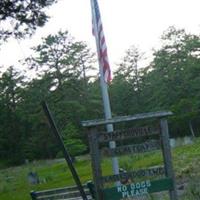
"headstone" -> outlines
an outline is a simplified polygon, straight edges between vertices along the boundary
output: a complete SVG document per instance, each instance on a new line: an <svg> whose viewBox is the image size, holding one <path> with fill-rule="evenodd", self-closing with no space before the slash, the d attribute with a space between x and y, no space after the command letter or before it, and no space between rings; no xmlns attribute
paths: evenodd
<svg viewBox="0 0 200 200"><path fill-rule="evenodd" d="M194 143L193 142L191 138L191 137L186 136L185 138L184 136L184 143L185 145L190 144Z"/></svg>
<svg viewBox="0 0 200 200"><path fill-rule="evenodd" d="M176 138L176 146L182 146L183 144L183 138Z"/></svg>
<svg viewBox="0 0 200 200"><path fill-rule="evenodd" d="M38 184L39 182L39 178L36 172L29 172L28 175L28 182L31 184Z"/></svg>
<svg viewBox="0 0 200 200"><path fill-rule="evenodd" d="M24 159L26 160L24 161L27 166L29 164L29 160L28 159Z"/></svg>
<svg viewBox="0 0 200 200"><path fill-rule="evenodd" d="M14 177L10 176L7 175L5 178L6 182L13 182Z"/></svg>
<svg viewBox="0 0 200 200"><path fill-rule="evenodd" d="M176 139L174 138L170 138L170 145L172 148L176 147Z"/></svg>

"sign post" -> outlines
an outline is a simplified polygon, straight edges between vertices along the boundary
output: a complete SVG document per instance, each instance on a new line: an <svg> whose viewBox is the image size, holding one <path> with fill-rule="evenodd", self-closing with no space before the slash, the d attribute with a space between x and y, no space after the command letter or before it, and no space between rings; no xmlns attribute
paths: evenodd
<svg viewBox="0 0 200 200"><path fill-rule="evenodd" d="M165 165L165 169L166 175L167 177L171 177L174 181L175 183L175 178L173 170L172 160L171 156L171 152L169 140L168 125L167 120L165 119L161 119L160 122L162 143L162 147L163 151L162 150ZM172 199L177 199L177 194L176 190L170 190L169 192L171 200Z"/></svg>
<svg viewBox="0 0 200 200"><path fill-rule="evenodd" d="M83 126L88 128L88 135L92 160L93 178L95 187L96 199L99 200L109 200L113 199L118 200L123 200L132 199L152 193L165 191L169 191L170 200L177 200L177 195L175 183L175 178L173 170L169 140L168 126L166 117L173 114L170 112L158 112L154 113L147 113L131 116L119 117L106 120L91 120L82 122ZM156 150L161 150L162 152L164 162L164 166L154 166L150 168L144 168L137 170L129 171L107 176L102 176L101 167L101 161L103 156L110 157L117 156L121 156L129 154L135 155ZM146 119L151 119L154 118L161 122L155 125L150 124L143 127L133 127L126 130L118 130L107 133L98 131L97 127L102 125ZM126 145L119 146L116 148L112 149L105 147L101 149L102 143L113 141L122 141L126 140ZM113 183L117 181L123 182L125 180L129 180L124 184L111 187L110 183ZM138 144L131 144L127 142L135 138L140 139ZM109 184L109 187L104 186Z"/></svg>
<svg viewBox="0 0 200 200"><path fill-rule="evenodd" d="M96 194L99 194L96 197L97 200L102 200L103 198L102 189L101 191L102 186L101 177L102 177L102 173L101 169L100 164L101 157L99 149L98 135L96 127L94 127L90 129L88 137L90 142L89 142L91 153L92 161L92 165L93 177L94 183Z"/></svg>

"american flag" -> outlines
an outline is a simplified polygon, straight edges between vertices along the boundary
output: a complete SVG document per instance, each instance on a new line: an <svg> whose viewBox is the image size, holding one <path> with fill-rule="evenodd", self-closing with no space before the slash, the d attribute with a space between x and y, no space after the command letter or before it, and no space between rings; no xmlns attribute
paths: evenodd
<svg viewBox="0 0 200 200"><path fill-rule="evenodd" d="M103 30L103 26L102 24L100 12L97 0L93 0L93 10L92 14L93 20L92 18L93 24L93 33L96 38L96 40L98 44L98 51L100 64L103 70L103 74L105 82L108 83L111 81L111 72L109 62L108 60L107 49L105 38Z"/></svg>

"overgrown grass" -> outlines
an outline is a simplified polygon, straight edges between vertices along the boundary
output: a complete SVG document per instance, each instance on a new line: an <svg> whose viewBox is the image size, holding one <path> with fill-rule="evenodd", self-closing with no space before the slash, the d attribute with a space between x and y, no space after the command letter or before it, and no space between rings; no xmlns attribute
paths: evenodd
<svg viewBox="0 0 200 200"><path fill-rule="evenodd" d="M40 190L67 186L75 184L72 177L70 172L64 160L56 160L52 161L48 160L46 161L37 161L26 165L0 170L0 200L29 200L30 198L29 192L32 190ZM200 176L199 165L200 167L200 139L196 139L194 143L195 144L182 146L173 149L172 153L175 172L176 176L178 180L186 180L192 183L192 178ZM135 156L127 156L120 159L120 166L128 170L143 168L149 167L162 164L162 155L158 151L153 153L148 153ZM86 182L92 179L92 175L91 164L89 158L80 157L75 164L75 165L82 182ZM30 171L37 172L41 183L36 185L32 185L28 182L28 178L27 176ZM103 173L105 175L112 174L111 159L107 159L102 163ZM191 190L187 189L189 190L186 196L190 194ZM188 196L188 200L193 198Z"/></svg>
<svg viewBox="0 0 200 200"><path fill-rule="evenodd" d="M58 187L63 187L69 185L74 185L74 183L70 172L65 162L63 160L58 162L52 161L39 161L26 165L19 167L9 168L5 170L1 170L0 175L0 199L3 200L22 200L26 200L30 199L29 191L34 190L40 190L53 188ZM79 173L82 182L86 182L91 179L91 171L90 162L87 160L80 160L75 164L76 168ZM28 181L28 174L30 171L37 172L41 183L36 185L31 185Z"/></svg>

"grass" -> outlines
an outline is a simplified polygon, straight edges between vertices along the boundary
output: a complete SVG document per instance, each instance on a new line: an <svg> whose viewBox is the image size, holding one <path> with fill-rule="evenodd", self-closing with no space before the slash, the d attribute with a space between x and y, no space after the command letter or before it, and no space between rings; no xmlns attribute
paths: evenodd
<svg viewBox="0 0 200 200"><path fill-rule="evenodd" d="M44 161L37 161L22 166L9 168L0 170L0 200L30 200L29 192L32 190L41 190L67 186L75 184L72 177L70 172L64 160L48 160ZM200 176L199 165L200 167L200 139L196 139L194 144L177 147L172 150L173 160L174 167L177 180L182 181L186 180L191 183L188 187L195 181L192 180L199 180L198 178L194 179L194 177ZM149 167L162 164L162 155L158 151L153 153L148 153L135 156L129 156L123 157L119 159L120 166L128 170ZM84 157L80 157L75 164L77 170L82 182L86 182L92 179L92 173L90 159ZM37 172L41 182L40 184L34 185L29 184L27 176L30 171ZM107 175L112 174L111 160L105 159L102 165L103 171L103 175ZM186 195L185 199L190 200L189 195L193 195L195 191L190 190ZM200 185L199 183L195 185ZM195 188L192 186L193 190Z"/></svg>
<svg viewBox="0 0 200 200"><path fill-rule="evenodd" d="M0 190L0 200L26 200L30 199L29 191L34 190L40 190L53 188L58 187L63 187L69 185L74 185L74 183L70 171L63 160L58 162L52 161L39 161L26 165L20 167L16 167L10 168L3 170L1 170L0 175L0 183L1 181ZM79 173L82 182L85 182L91 179L91 173L90 162L87 160L80 160L74 165ZM28 178L27 176L30 171L37 172L41 183L36 185L32 185L28 183Z"/></svg>

